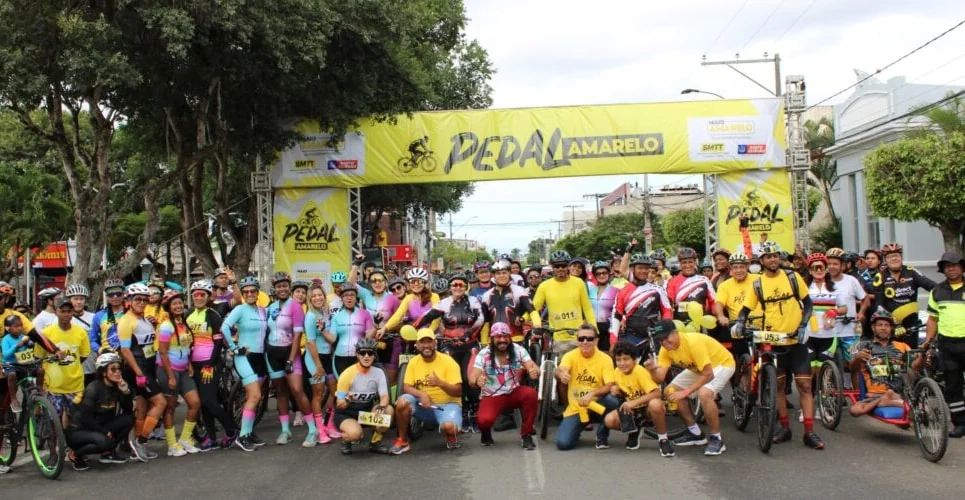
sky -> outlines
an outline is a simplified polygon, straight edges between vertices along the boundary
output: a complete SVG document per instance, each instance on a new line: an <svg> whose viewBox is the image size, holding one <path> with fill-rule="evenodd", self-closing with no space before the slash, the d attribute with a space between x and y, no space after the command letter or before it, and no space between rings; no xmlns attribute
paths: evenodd
<svg viewBox="0 0 965 500"><path fill-rule="evenodd" d="M856 83L855 68L872 73L965 19L965 3L960 0L932 0L913 2L894 0L690 0L681 2L628 0L465 0L468 18L466 36L478 40L488 52L497 72L491 82L494 108L681 101L717 98L699 94L680 95L682 89L695 88L733 99L770 97L765 91L725 66L700 66L703 54L708 60L749 59L780 53L782 75L804 75L809 104L815 104ZM476 182L474 193L452 217L454 237L478 240L488 248L507 252L516 247L525 252L529 241L556 231L566 205L582 205L582 209L595 209L594 199L583 199L584 194L608 192L625 182L642 184L642 174L565 179ZM965 85L965 25L876 76L883 81L901 75L911 83ZM749 64L739 68L770 88L774 87L773 65ZM650 175L650 186L699 183L700 176ZM441 216L438 231L449 233L449 214ZM843 103L852 90L830 99L827 104Z"/></svg>

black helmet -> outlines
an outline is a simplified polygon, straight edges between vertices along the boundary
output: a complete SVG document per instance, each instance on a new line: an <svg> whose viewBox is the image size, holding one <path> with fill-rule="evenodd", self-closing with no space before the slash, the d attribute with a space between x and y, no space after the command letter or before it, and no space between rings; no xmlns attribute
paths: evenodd
<svg viewBox="0 0 965 500"><path fill-rule="evenodd" d="M650 258L645 255L641 253L637 253L632 255L629 261L629 266L639 265L652 266L653 264Z"/></svg>
<svg viewBox="0 0 965 500"><path fill-rule="evenodd" d="M551 264L555 264L562 263L569 264L572 260L568 252L564 250L556 250L550 254L549 259Z"/></svg>
<svg viewBox="0 0 965 500"><path fill-rule="evenodd" d="M355 347L356 351L363 350L369 350L373 351L377 349L377 342L375 339L364 337L357 341Z"/></svg>
<svg viewBox="0 0 965 500"><path fill-rule="evenodd" d="M697 252L693 248L687 247L683 247L678 250L677 258L679 262L680 261L686 259L697 259L698 257Z"/></svg>

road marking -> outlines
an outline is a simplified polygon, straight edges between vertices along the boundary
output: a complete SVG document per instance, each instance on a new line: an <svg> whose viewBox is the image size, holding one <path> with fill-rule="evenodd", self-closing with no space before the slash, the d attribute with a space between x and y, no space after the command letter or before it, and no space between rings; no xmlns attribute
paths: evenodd
<svg viewBox="0 0 965 500"><path fill-rule="evenodd" d="M527 482L527 492L532 495L537 495L543 493L545 486L545 478L544 469L541 452L539 446L534 450L530 451L526 450L523 451L524 457L524 469Z"/></svg>

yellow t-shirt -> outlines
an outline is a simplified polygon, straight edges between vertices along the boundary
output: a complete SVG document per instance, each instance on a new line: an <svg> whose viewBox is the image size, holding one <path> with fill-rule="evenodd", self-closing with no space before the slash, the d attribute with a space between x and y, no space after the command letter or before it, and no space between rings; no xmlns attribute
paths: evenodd
<svg viewBox="0 0 965 500"><path fill-rule="evenodd" d="M743 308L746 298L754 293L753 288L754 281L759 276L756 274L749 274L742 282L738 282L733 276L719 284L716 294L715 302L724 306L727 316L731 320L736 320L740 311ZM761 312L757 311L750 314L753 316L759 316Z"/></svg>
<svg viewBox="0 0 965 500"><path fill-rule="evenodd" d="M796 332L802 321L803 312L798 301L808 297L809 289L800 274L794 273L795 278L798 282L798 298L793 297L793 291L789 278L783 270L779 270L778 275L772 278L763 273L759 278L763 296L764 330L785 333L791 333ZM753 311L761 306L756 294L752 291L745 299L744 305Z"/></svg>
<svg viewBox="0 0 965 500"><path fill-rule="evenodd" d="M735 362L731 353L712 337L701 333L691 332L678 332L680 339L680 346L673 351L662 346L657 361L658 365L665 368L675 365L683 367L699 374L708 363L712 368L720 366L735 367Z"/></svg>
<svg viewBox="0 0 965 500"><path fill-rule="evenodd" d="M654 381L649 371L639 364L635 364L633 368L629 374L625 374L618 368L614 368L614 381L623 393L628 401L639 398L659 388Z"/></svg>
<svg viewBox="0 0 965 500"><path fill-rule="evenodd" d="M560 367L568 367L570 373L568 405L564 412L563 417L579 414L579 399L589 393L614 382L614 373L612 360L608 355L597 349L591 358L585 358L578 348L565 353L560 363Z"/></svg>
<svg viewBox="0 0 965 500"><path fill-rule="evenodd" d="M411 385L416 389L426 393L432 402L437 404L456 403L461 404L461 396L451 396L438 386L429 386L426 381L431 373L435 372L437 377L450 384L462 384L461 370L457 362L447 354L437 352L435 358L432 362L426 362L422 356L417 356L409 361L404 378L404 384Z"/></svg>
<svg viewBox="0 0 965 500"><path fill-rule="evenodd" d="M44 363L44 388L49 392L57 394L69 394L82 392L84 388L84 375L81 360L92 354L87 333L84 329L72 324L69 330L63 331L58 324L53 324L44 329L42 334L67 355L72 356L75 360L70 364L65 366L58 363ZM39 358L50 355L38 344L34 349L34 354Z"/></svg>
<svg viewBox="0 0 965 500"><path fill-rule="evenodd" d="M562 282L553 278L542 283L538 288L533 303L535 310L540 311L545 304L548 311L550 329L568 328L577 329L584 321L595 326L596 320L592 306L589 299L586 282L576 277L571 276L566 280ZM575 339L575 333L557 332L554 336L554 340L561 341L571 341Z"/></svg>

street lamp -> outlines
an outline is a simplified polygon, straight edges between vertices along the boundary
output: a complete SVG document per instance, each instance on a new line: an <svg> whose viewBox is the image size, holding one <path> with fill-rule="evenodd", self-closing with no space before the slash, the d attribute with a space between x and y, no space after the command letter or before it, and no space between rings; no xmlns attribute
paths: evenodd
<svg viewBox="0 0 965 500"><path fill-rule="evenodd" d="M697 93L712 95L722 100L726 100L724 97L716 93L689 88L680 91L682 95Z"/></svg>

